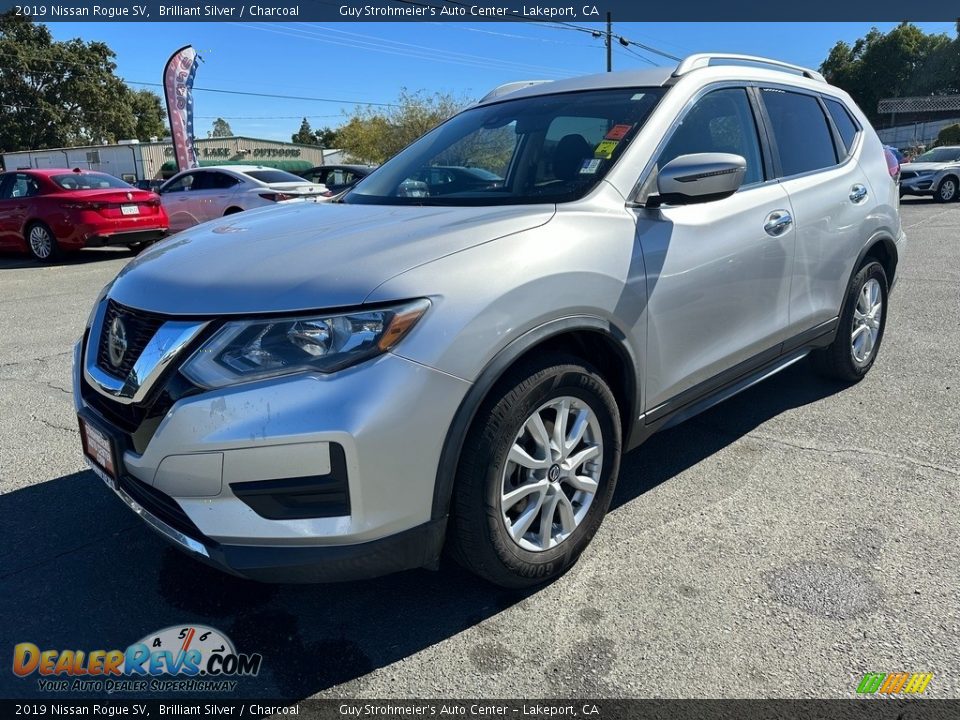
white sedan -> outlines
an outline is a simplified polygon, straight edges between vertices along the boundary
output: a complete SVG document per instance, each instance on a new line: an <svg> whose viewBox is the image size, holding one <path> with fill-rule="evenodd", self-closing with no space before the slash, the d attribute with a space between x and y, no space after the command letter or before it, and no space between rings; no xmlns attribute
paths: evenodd
<svg viewBox="0 0 960 720"><path fill-rule="evenodd" d="M166 182L159 190L161 201L169 218L171 232L177 232L197 224L245 210L277 203L315 201L329 194L324 184L310 182L285 171L267 167L236 165L205 167L182 171Z"/></svg>

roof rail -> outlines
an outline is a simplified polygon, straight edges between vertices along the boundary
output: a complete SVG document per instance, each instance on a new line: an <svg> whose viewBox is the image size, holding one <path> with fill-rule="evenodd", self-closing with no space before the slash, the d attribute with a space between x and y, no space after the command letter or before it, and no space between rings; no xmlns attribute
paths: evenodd
<svg viewBox="0 0 960 720"><path fill-rule="evenodd" d="M701 53L688 56L682 60L671 76L677 78L694 70L708 67L715 60L743 62L766 66L776 69L788 70L813 80L826 83L824 76L819 72L800 66L766 58L755 56L725 53Z"/></svg>
<svg viewBox="0 0 960 720"><path fill-rule="evenodd" d="M528 87L545 83L552 82L549 80L529 80L525 81L517 81L504 84L497 87L486 94L479 102L482 103L518 90Z"/></svg>

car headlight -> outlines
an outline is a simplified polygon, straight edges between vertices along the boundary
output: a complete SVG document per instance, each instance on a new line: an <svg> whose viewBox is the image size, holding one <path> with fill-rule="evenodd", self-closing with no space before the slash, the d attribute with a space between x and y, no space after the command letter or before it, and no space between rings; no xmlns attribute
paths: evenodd
<svg viewBox="0 0 960 720"><path fill-rule="evenodd" d="M327 373L336 371L383 353L395 346L424 314L430 305L428 300L422 299L400 305L345 313L335 313L283 318L234 321L226 323L187 360L181 371L192 383L210 389L224 387L232 384L308 371Z"/></svg>

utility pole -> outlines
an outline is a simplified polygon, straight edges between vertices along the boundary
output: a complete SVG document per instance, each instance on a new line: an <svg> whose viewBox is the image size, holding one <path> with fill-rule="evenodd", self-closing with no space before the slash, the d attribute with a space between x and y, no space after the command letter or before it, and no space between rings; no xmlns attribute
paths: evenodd
<svg viewBox="0 0 960 720"><path fill-rule="evenodd" d="M606 71L611 73L612 69L612 23L611 12L606 12L606 36L605 40L606 48Z"/></svg>

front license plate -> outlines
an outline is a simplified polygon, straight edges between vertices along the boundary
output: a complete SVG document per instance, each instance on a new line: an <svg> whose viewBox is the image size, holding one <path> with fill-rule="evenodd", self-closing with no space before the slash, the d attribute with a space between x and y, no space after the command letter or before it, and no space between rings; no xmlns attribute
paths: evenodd
<svg viewBox="0 0 960 720"><path fill-rule="evenodd" d="M79 418L84 455L112 479L116 478L113 447L112 441L107 435L91 425L83 417Z"/></svg>
<svg viewBox="0 0 960 720"><path fill-rule="evenodd" d="M140 210L138 205L132 204L122 204L121 207L121 213L124 215L136 215L140 214Z"/></svg>

